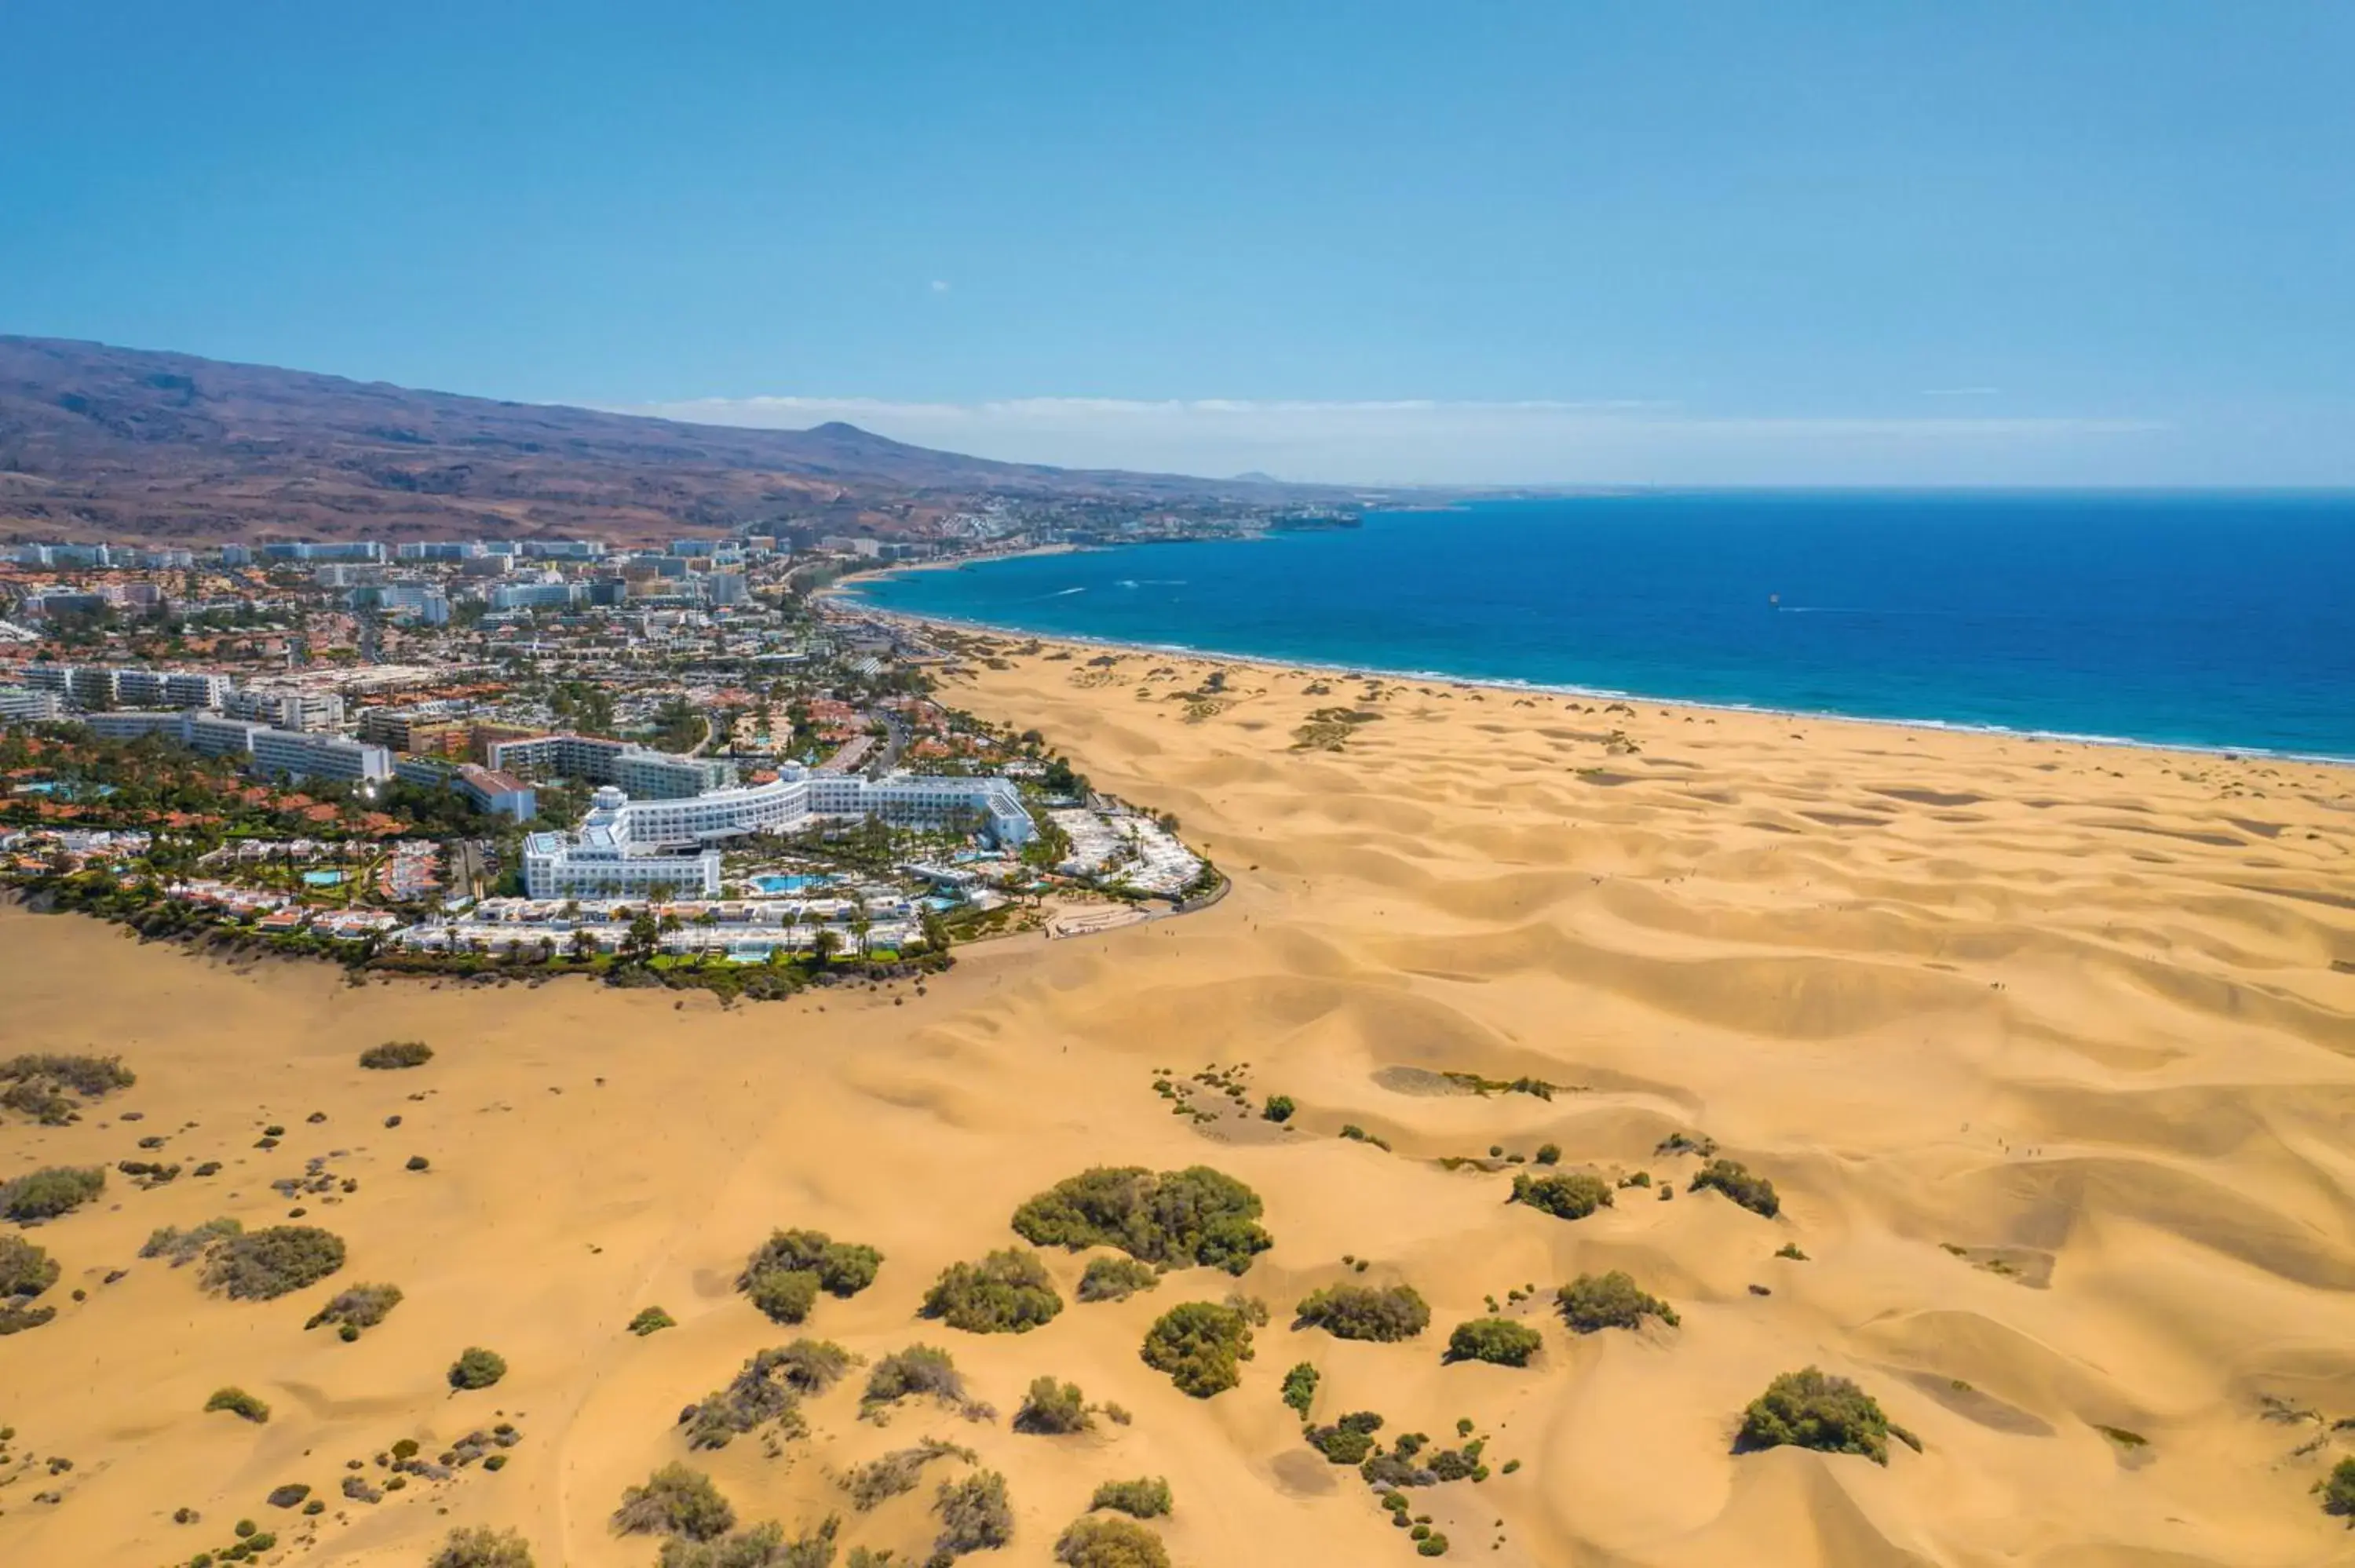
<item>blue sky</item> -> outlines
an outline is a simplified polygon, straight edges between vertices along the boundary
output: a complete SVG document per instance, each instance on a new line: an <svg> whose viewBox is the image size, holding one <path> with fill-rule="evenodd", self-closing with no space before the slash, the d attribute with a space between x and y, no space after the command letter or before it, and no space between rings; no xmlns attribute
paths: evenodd
<svg viewBox="0 0 2355 1568"><path fill-rule="evenodd" d="M2355 483L2355 7L2338 4L1577 5L898 5L119 4L11 0L0 177L0 331L101 339L488 395L796 425L839 415L891 433L1007 457L1388 482Z"/></svg>

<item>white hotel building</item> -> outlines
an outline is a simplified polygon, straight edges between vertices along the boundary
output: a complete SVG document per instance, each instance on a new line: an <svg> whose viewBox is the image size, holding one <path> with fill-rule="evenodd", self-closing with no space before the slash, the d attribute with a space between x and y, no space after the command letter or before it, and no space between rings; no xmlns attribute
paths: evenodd
<svg viewBox="0 0 2355 1568"><path fill-rule="evenodd" d="M530 898L641 896L655 886L669 887L678 897L718 897L720 892L720 842L751 834L792 832L817 821L878 818L898 826L943 827L962 812L999 844L1016 848L1029 842L1037 831L1014 786L1004 779L897 775L879 780L793 769L773 782L714 790L685 799L632 800L620 788L602 787L577 833L541 832L527 838L524 857L526 888Z"/></svg>

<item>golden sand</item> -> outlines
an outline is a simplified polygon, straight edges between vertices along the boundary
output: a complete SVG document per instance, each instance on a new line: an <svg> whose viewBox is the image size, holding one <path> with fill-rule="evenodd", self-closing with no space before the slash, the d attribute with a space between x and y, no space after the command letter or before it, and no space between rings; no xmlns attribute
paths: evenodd
<svg viewBox="0 0 2355 1568"><path fill-rule="evenodd" d="M1109 790L1175 813L1235 882L1214 909L1086 937L983 945L932 985L723 1011L708 998L555 985L347 984L323 966L229 967L81 919L0 912L0 1050L120 1051L141 1080L68 1128L0 1125L0 1171L144 1157L227 1163L146 1192L115 1176L101 1202L33 1233L65 1266L55 1323L0 1340L0 1420L40 1463L0 1490L0 1563L163 1564L218 1542L240 1515L278 1531L282 1562L418 1564L453 1523L516 1525L546 1564L648 1564L655 1545L606 1528L623 1489L684 1451L674 1419L759 1348L789 1340L730 1288L745 1254L775 1225L815 1225L888 1255L873 1289L817 1306L807 1330L869 1357L921 1340L950 1348L997 1422L909 1406L883 1428L856 1418L857 1379L810 1405L811 1435L770 1458L748 1438L703 1462L745 1519L846 1516L843 1542L923 1556L931 1487L857 1515L833 1480L847 1466L930 1435L969 1445L1008 1478L1018 1532L989 1563L1037 1566L1103 1479L1166 1475L1178 1504L1162 1534L1188 1567L1420 1562L1356 1476L1307 1451L1276 1384L1296 1360L1323 1369L1318 1416L1367 1407L1444 1442L1471 1417L1500 1473L1415 1494L1462 1559L1501 1564L2307 1564L2355 1552L2308 1489L2355 1441L2328 1424L2355 1411L2355 775L2328 768L1385 683L1236 666L1208 701L1198 660L1015 657L952 688L949 700L1044 732ZM969 1336L914 1317L940 1268L1006 1244L1020 1200L1091 1163L1205 1163L1256 1187L1276 1243L1241 1284L1277 1309L1237 1390L1197 1402L1137 1360L1151 1319L1235 1282L1192 1270L1118 1305L1072 1300L1082 1257L1050 1255L1066 1309L1028 1336ZM154 1227L231 1214L256 1227L293 1207L268 1188L318 1156L358 1190L296 1200L351 1248L336 1280L268 1304L229 1302L136 1249ZM1565 1167L1684 1181L1695 1161L1654 1151L1676 1130L1706 1134L1780 1189L1782 1216L1762 1220L1711 1192L1622 1191L1616 1206L1573 1224L1505 1203L1508 1174L1437 1160L1560 1143ZM1811 1363L1855 1378L1925 1445L1890 1458L1728 1451L1742 1407L1774 1373ZM1342 1277L1413 1283L1434 1308L1420 1341L1355 1345L1286 1328L1293 1301ZM502 1418L524 1429L506 1468L347 1503L344 1465L413 1436L428 1453ZM1615 1266L1676 1305L1682 1326L1574 1337L1542 1309L1558 1283ZM1252 1092L1297 1099L1299 1132L1173 1116L1150 1075L1242 1063ZM1529 1370L1440 1363L1446 1330L1527 1284L1546 1346ZM1017 1436L1005 1424L1031 1377L1050 1372L1135 1415L1077 1438ZM392 1281L408 1298L357 1344L301 1326L336 1285ZM494 1390L452 1394L442 1372L471 1343L500 1351L513 1370ZM1555 1097L1430 1092L1434 1070L1574 1086ZM1374 713L1332 750L1295 750L1295 730L1327 707ZM360 1071L362 1046L415 1036L440 1053L414 1072ZM266 1426L200 1408L229 1383L273 1404ZM309 1483L329 1509L308 1523L261 1500L283 1482ZM623 1325L658 1303L679 1327L640 1340Z"/></svg>

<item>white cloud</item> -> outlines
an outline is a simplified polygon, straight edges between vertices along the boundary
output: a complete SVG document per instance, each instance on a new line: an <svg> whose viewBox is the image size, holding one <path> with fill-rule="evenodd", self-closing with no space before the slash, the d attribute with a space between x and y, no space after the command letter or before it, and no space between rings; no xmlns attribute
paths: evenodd
<svg viewBox="0 0 2355 1568"><path fill-rule="evenodd" d="M931 291L937 293L944 293L950 291L951 286L946 281L936 279L931 281L929 285Z"/></svg>
<svg viewBox="0 0 2355 1568"><path fill-rule="evenodd" d="M1638 399L1498 401L1018 398L971 403L907 402L863 397L773 396L670 402L616 410L703 423L792 429L838 419L911 443L1006 461L1224 476L1255 470L1288 479L1344 483L1546 484L1915 484L2135 482L2144 480L2160 422L2109 418L1776 417L1693 413L1674 404Z"/></svg>

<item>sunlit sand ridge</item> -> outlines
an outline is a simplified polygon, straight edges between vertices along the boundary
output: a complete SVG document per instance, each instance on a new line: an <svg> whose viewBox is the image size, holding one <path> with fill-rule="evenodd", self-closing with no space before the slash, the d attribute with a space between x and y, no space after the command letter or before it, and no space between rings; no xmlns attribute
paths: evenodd
<svg viewBox="0 0 2355 1568"><path fill-rule="evenodd" d="M969 1447L1007 1479L1014 1542L977 1561L1040 1565L1102 1481L1166 1476L1176 1509L1155 1528L1179 1565L1406 1563L1419 1559L1357 1473L1310 1450L1278 1387L1295 1361L1320 1368L1316 1419L1367 1409L1444 1445L1469 1420L1490 1475L1414 1490L1454 1557L1506 1564L2311 1564L2351 1550L2308 1489L2354 1442L2355 1232L2355 774L2332 768L1383 682L1144 655L1044 649L978 666L949 700L1047 734L1107 789L1172 812L1235 882L1209 911L1080 938L975 947L928 993L862 991L723 1012L704 997L552 986L350 985L317 966L230 969L78 918L0 913L0 1050L120 1051L140 1081L62 1128L0 1119L0 1179L42 1165L224 1161L147 1192L115 1173L100 1202L27 1233L62 1265L56 1320L0 1340L0 1422L16 1428L0 1507L0 1561L101 1564L182 1562L253 1518L289 1563L420 1563L453 1524L517 1526L545 1564L649 1564L656 1544L608 1528L623 1490L675 1457L708 1468L743 1520L843 1519L840 1541L923 1560L944 1459L911 1492L859 1512L839 1482L851 1467L931 1436ZM1007 1221L1030 1194L1094 1164L1215 1165L1259 1192L1274 1244L1242 1277L1188 1268L1120 1303L1075 1298L1085 1255L1044 1253L1065 1307L1031 1333L974 1335L916 1316L942 1268L1018 1242ZM805 1332L874 1360L918 1341L947 1348L992 1421L909 1400L882 1425L858 1414L865 1367L803 1406L807 1436L688 1455L677 1418L758 1351ZM222 1216L330 1227L349 1251L333 1279L270 1302L226 1300L140 1247L154 1229ZM1854 1379L1923 1445L1866 1457L1732 1447L1743 1406L1777 1373L1812 1365ZM874 1286L780 1329L733 1288L748 1253L775 1227L804 1225L883 1251ZM1146 1327L1171 1306L1241 1290L1273 1308L1236 1389L1197 1401L1138 1359ZM1342 1280L1419 1289L1432 1327L1405 1343L1346 1342L1289 1324L1295 1301ZM503 1421L520 1432L496 1474L475 1463L364 1502L341 1489L403 1437L429 1458ZM1551 1309L1556 1286L1614 1268L1670 1304L1680 1321L1574 1335ZM1505 1200L1541 1145L1614 1183L1614 1204L1572 1222ZM1289 1132L1252 1114L1178 1115L1153 1075L1240 1066L1231 1081L1297 1102ZM1442 1363L1448 1332L1494 1299L1544 1340L1529 1367ZM1043 1372L1131 1415L1067 1437L1015 1433L1007 1419ZM1682 1133L1774 1183L1774 1218L1687 1186L1700 1160L1659 1147ZM352 1343L303 1325L340 1285L396 1283L402 1303ZM495 1388L453 1393L444 1371L477 1344L508 1362ZM362 1071L364 1046L414 1037L437 1050L421 1069ZM230 1383L271 1404L267 1425L202 1407ZM1443 1073L1559 1085L1554 1095L1471 1091ZM263 1500L288 1483L326 1501L316 1517ZM272 1192L318 1157L325 1193ZM658 1304L678 1326L641 1338L624 1325ZM1194 1083L1177 1108L1229 1102Z"/></svg>

